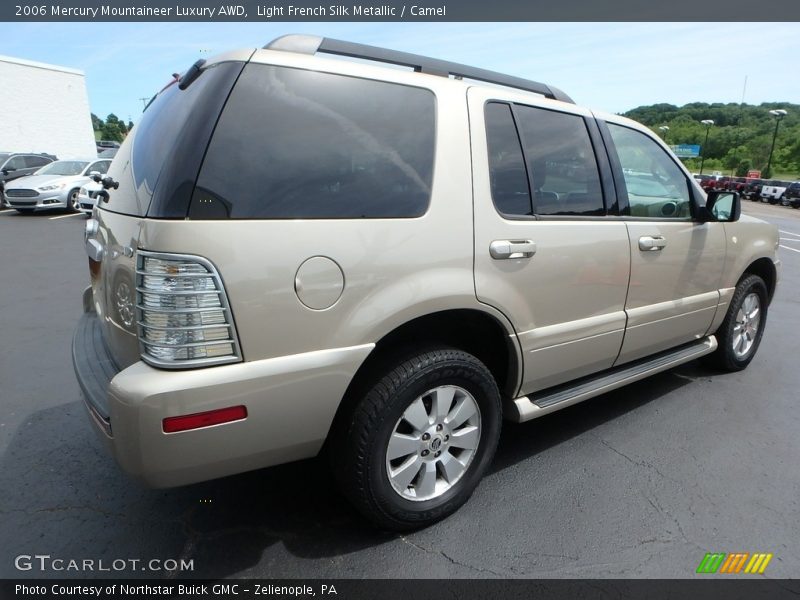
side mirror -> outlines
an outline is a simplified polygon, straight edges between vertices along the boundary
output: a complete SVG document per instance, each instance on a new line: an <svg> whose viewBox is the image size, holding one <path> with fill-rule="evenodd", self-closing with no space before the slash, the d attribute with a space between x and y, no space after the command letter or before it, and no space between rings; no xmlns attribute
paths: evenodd
<svg viewBox="0 0 800 600"><path fill-rule="evenodd" d="M741 206L739 194L737 192L725 191L713 191L708 193L706 205L701 208L701 220L705 221L734 222L739 220L741 213Z"/></svg>
<svg viewBox="0 0 800 600"><path fill-rule="evenodd" d="M2 171L4 175L8 175L8 173L15 171L16 171L16 169L12 167L7 167L2 170Z"/></svg>
<svg viewBox="0 0 800 600"><path fill-rule="evenodd" d="M95 177L101 177L101 173L99 171L95 170L93 170L87 175L91 178L99 182L99 179L95 179Z"/></svg>

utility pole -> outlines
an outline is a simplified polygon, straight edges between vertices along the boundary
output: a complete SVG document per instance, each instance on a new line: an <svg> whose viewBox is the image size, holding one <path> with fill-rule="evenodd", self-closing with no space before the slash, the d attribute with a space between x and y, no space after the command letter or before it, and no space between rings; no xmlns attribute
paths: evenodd
<svg viewBox="0 0 800 600"><path fill-rule="evenodd" d="M701 150L702 153L700 170L699 174L702 175L704 162L706 154L707 143L709 134L710 127L714 125L714 121L710 119L700 121L702 122L700 123L706 126L706 131L705 140L703 146Z"/></svg>
<svg viewBox="0 0 800 600"><path fill-rule="evenodd" d="M772 116L776 117L776 124L774 132L768 161L767 166L765 170L769 178L772 178L771 167L771 162L772 158L777 135L779 125L781 120L787 115L787 111L782 109L769 110L769 112Z"/></svg>

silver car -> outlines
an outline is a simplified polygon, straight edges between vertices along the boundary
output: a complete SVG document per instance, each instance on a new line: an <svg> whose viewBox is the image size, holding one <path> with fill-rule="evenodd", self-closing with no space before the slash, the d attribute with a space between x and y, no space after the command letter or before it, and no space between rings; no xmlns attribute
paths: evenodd
<svg viewBox="0 0 800 600"><path fill-rule="evenodd" d="M79 210L78 193L82 185L91 181L90 174L96 172L104 175L112 162L108 159L100 160L61 160L50 163L29 176L20 178L7 184L4 193L7 205L21 213L28 213L40 210L63 208L73 212Z"/></svg>

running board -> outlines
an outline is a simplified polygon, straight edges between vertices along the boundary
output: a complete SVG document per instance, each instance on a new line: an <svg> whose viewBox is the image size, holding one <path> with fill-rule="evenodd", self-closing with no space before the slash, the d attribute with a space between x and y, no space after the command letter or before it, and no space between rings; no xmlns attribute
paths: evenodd
<svg viewBox="0 0 800 600"><path fill-rule="evenodd" d="M718 344L713 335L687 345L658 354L648 358L605 371L599 374L580 379L576 382L555 387L531 398L527 396L520 397L511 402L506 417L517 422L524 422L602 394L716 351Z"/></svg>

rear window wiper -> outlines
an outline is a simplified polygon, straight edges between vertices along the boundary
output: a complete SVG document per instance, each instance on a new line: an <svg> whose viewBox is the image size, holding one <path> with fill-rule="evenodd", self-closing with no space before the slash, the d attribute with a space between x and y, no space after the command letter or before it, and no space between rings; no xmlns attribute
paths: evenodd
<svg viewBox="0 0 800 600"><path fill-rule="evenodd" d="M180 77L178 86L180 90L184 90L201 74L203 65L206 63L206 59L199 59Z"/></svg>

